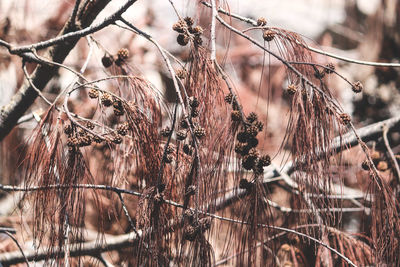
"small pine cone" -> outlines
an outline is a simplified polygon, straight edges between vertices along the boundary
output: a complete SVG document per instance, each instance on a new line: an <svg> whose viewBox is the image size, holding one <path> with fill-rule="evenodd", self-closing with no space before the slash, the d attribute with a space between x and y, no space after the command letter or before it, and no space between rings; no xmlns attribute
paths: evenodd
<svg viewBox="0 0 400 267"><path fill-rule="evenodd" d="M248 118L246 118L249 123L251 123L257 120L258 118L257 114L253 112L252 112L246 117Z"/></svg>
<svg viewBox="0 0 400 267"><path fill-rule="evenodd" d="M183 150L185 154L190 155L192 154L193 150L193 149L190 145L186 144L183 146Z"/></svg>
<svg viewBox="0 0 400 267"><path fill-rule="evenodd" d="M120 49L117 53L117 56L119 60L123 61L127 59L128 59L129 55L129 53L128 49L124 48Z"/></svg>
<svg viewBox="0 0 400 267"><path fill-rule="evenodd" d="M263 174L264 171L262 166L260 164L258 160L256 160L256 163L254 165L253 169L252 169L255 175L259 176L259 175Z"/></svg>
<svg viewBox="0 0 400 267"><path fill-rule="evenodd" d="M334 72L335 70L335 65L332 63L328 63L327 65L326 63L325 70L324 68L325 73L330 74Z"/></svg>
<svg viewBox="0 0 400 267"><path fill-rule="evenodd" d="M123 123L119 125L118 126L117 131L119 135L124 136L128 133L129 128L129 124L126 122L124 123Z"/></svg>
<svg viewBox="0 0 400 267"><path fill-rule="evenodd" d="M363 169L367 171L370 169L370 165L368 160L364 160L366 161L363 161L361 166L362 168Z"/></svg>
<svg viewBox="0 0 400 267"><path fill-rule="evenodd" d="M196 35L200 35L203 34L203 28L201 26L197 26L193 28L189 28L189 32Z"/></svg>
<svg viewBox="0 0 400 267"><path fill-rule="evenodd" d="M294 84L290 84L289 86L288 84L287 91L289 95L294 95L297 91L297 86Z"/></svg>
<svg viewBox="0 0 400 267"><path fill-rule="evenodd" d="M252 157L248 155L244 156L244 157L242 161L242 167L247 170L251 170L255 165L255 158Z"/></svg>
<svg viewBox="0 0 400 267"><path fill-rule="evenodd" d="M314 76L315 78L320 79L324 78L325 74L325 72L323 71L321 71L317 69L315 69Z"/></svg>
<svg viewBox="0 0 400 267"><path fill-rule="evenodd" d="M269 29L268 29L264 31L263 34L263 39L268 42L272 41L275 37L276 33L273 31Z"/></svg>
<svg viewBox="0 0 400 267"><path fill-rule="evenodd" d="M246 143L242 143L240 142L235 145L235 149L234 149L236 153L240 154L243 153L243 152L245 149L247 145Z"/></svg>
<svg viewBox="0 0 400 267"><path fill-rule="evenodd" d="M101 97L101 103L106 107L111 106L113 104L113 100L112 96L108 93L103 93Z"/></svg>
<svg viewBox="0 0 400 267"><path fill-rule="evenodd" d="M183 238L189 241L193 241L195 240L198 233L198 229L196 227L189 225L184 229L183 237L185 237Z"/></svg>
<svg viewBox="0 0 400 267"><path fill-rule="evenodd" d="M157 185L157 189L159 193L165 192L164 191L166 187L166 184L162 183L161 183Z"/></svg>
<svg viewBox="0 0 400 267"><path fill-rule="evenodd" d="M172 155L165 155L167 156L163 157L164 162L167 163L167 164L172 162L173 160L173 159Z"/></svg>
<svg viewBox="0 0 400 267"><path fill-rule="evenodd" d="M233 110L231 113L231 117L232 121L240 121L241 119L240 111L236 110Z"/></svg>
<svg viewBox="0 0 400 267"><path fill-rule="evenodd" d="M345 113L342 113L339 115L341 120L342 124L346 125L350 123L351 122L351 118L349 114Z"/></svg>
<svg viewBox="0 0 400 267"><path fill-rule="evenodd" d="M201 138L205 136L206 134L205 129L199 126L194 130L194 134L197 138Z"/></svg>
<svg viewBox="0 0 400 267"><path fill-rule="evenodd" d="M190 128L189 127L189 125L186 119L183 118L180 122L180 127L184 129Z"/></svg>
<svg viewBox="0 0 400 267"><path fill-rule="evenodd" d="M248 154L248 157L255 160L257 157L258 159L259 153L256 148L252 148L252 150L251 148Z"/></svg>
<svg viewBox="0 0 400 267"><path fill-rule="evenodd" d="M253 148L257 146L258 144L259 143L257 138L249 138L247 141L247 145L251 148Z"/></svg>
<svg viewBox="0 0 400 267"><path fill-rule="evenodd" d="M191 196L195 194L196 192L196 186L194 185L190 185L187 189L185 193L186 196Z"/></svg>
<svg viewBox="0 0 400 267"><path fill-rule="evenodd" d="M88 96L93 99L95 99L99 97L99 94L98 90L94 89L90 89L88 93Z"/></svg>
<svg viewBox="0 0 400 267"><path fill-rule="evenodd" d="M239 110L241 106L239 104L236 100L233 100L232 103L232 109L235 110Z"/></svg>
<svg viewBox="0 0 400 267"><path fill-rule="evenodd" d="M232 93L228 93L224 98L225 102L229 104L231 104L233 99L233 94Z"/></svg>
<svg viewBox="0 0 400 267"><path fill-rule="evenodd" d="M114 135L113 137L112 135L111 141L116 144L121 144L123 140L122 141L122 137L118 135Z"/></svg>
<svg viewBox="0 0 400 267"><path fill-rule="evenodd" d="M95 127L95 126L91 121L87 121L86 124L86 128L91 129L89 130L93 130Z"/></svg>
<svg viewBox="0 0 400 267"><path fill-rule="evenodd" d="M77 146L79 143L79 141L77 137L71 137L69 138L68 138L67 142L67 146L72 147Z"/></svg>
<svg viewBox="0 0 400 267"><path fill-rule="evenodd" d="M171 130L168 126L166 127L165 128L160 131L162 132L160 132L163 137L168 137L170 135L171 131Z"/></svg>
<svg viewBox="0 0 400 267"><path fill-rule="evenodd" d="M362 92L363 88L363 86L361 82L359 81L358 81L354 83L352 87L353 92L358 93Z"/></svg>
<svg viewBox="0 0 400 267"><path fill-rule="evenodd" d="M103 139L99 138L101 137L95 136L94 135L93 140L94 142L99 144L102 143Z"/></svg>
<svg viewBox="0 0 400 267"><path fill-rule="evenodd" d="M259 160L259 165L263 167L269 166L271 163L271 159L269 155L264 155L260 157Z"/></svg>
<svg viewBox="0 0 400 267"><path fill-rule="evenodd" d="M169 154L173 153L174 152L174 148L170 145L166 148L166 153Z"/></svg>
<svg viewBox="0 0 400 267"><path fill-rule="evenodd" d="M191 219L194 217L194 211L190 209L186 209L183 214L183 216L188 218Z"/></svg>
<svg viewBox="0 0 400 267"><path fill-rule="evenodd" d="M210 229L211 225L211 219L207 217L208 218L201 218L199 221L200 231L203 232L208 231L206 230Z"/></svg>
<svg viewBox="0 0 400 267"><path fill-rule="evenodd" d="M78 136L82 136L86 135L86 131L84 129L80 128L77 130L77 132Z"/></svg>
<svg viewBox="0 0 400 267"><path fill-rule="evenodd" d="M250 182L246 179L244 179L244 178L240 180L239 183L239 188L248 190L252 189L252 188L254 184Z"/></svg>
<svg viewBox="0 0 400 267"><path fill-rule="evenodd" d="M193 108L197 108L200 104L200 103L196 97L193 96L189 98L189 105Z"/></svg>
<svg viewBox="0 0 400 267"><path fill-rule="evenodd" d="M194 43L199 46L203 44L203 41L200 35L195 35L194 39Z"/></svg>
<svg viewBox="0 0 400 267"><path fill-rule="evenodd" d="M186 27L186 23L183 21L180 21L176 22L174 25L173 23L172 29L177 32L180 33L184 33L184 28Z"/></svg>
<svg viewBox="0 0 400 267"><path fill-rule="evenodd" d="M199 115L199 111L197 109L193 108L191 110L191 117L194 118L198 117Z"/></svg>
<svg viewBox="0 0 400 267"><path fill-rule="evenodd" d="M245 132L247 131L242 130L241 131L237 133L237 140L240 142L245 143L247 141L248 137L247 133Z"/></svg>
<svg viewBox="0 0 400 267"><path fill-rule="evenodd" d="M185 17L184 20L186 23L186 25L190 27L191 26L195 23L194 22L193 18L189 17Z"/></svg>
<svg viewBox="0 0 400 267"><path fill-rule="evenodd" d="M84 147L82 146L87 146L91 145L92 141L92 139L90 135L84 135L86 136L82 136L78 138L79 140L79 146Z"/></svg>
<svg viewBox="0 0 400 267"><path fill-rule="evenodd" d="M154 195L153 199L155 203L160 204L162 203L164 199L163 194L158 193Z"/></svg>
<svg viewBox="0 0 400 267"><path fill-rule="evenodd" d="M102 64L105 68L109 68L113 63L114 62L114 58L110 55L104 55L101 60Z"/></svg>
<svg viewBox="0 0 400 267"><path fill-rule="evenodd" d="M189 37L185 34L180 34L177 36L177 40L178 44L182 46L186 46L187 45L189 41Z"/></svg>
<svg viewBox="0 0 400 267"><path fill-rule="evenodd" d="M377 169L380 171L386 171L388 168L388 163L385 161L380 161L377 165Z"/></svg>
<svg viewBox="0 0 400 267"><path fill-rule="evenodd" d="M69 124L65 126L64 129L64 133L69 136L70 135L73 133L73 129L71 125L70 126Z"/></svg>
<svg viewBox="0 0 400 267"><path fill-rule="evenodd" d="M113 111L114 111L114 115L116 116L120 116L124 115L124 109L122 109L114 108Z"/></svg>
<svg viewBox="0 0 400 267"><path fill-rule="evenodd" d="M187 71L184 69L180 69L176 72L176 76L180 79L184 79L187 78Z"/></svg>
<svg viewBox="0 0 400 267"><path fill-rule="evenodd" d="M263 17L261 17L257 19L257 26L265 26L267 23L266 19Z"/></svg>
<svg viewBox="0 0 400 267"><path fill-rule="evenodd" d="M182 130L181 130L177 132L176 133L177 140L182 141L186 139L187 135L186 131Z"/></svg>
<svg viewBox="0 0 400 267"><path fill-rule="evenodd" d="M248 137L256 137L259 132L259 130L257 126L253 125L252 125L246 129L246 134L247 132Z"/></svg>
<svg viewBox="0 0 400 267"><path fill-rule="evenodd" d="M264 124L260 121L256 121L258 122L255 122L254 127L255 125L260 133L263 129Z"/></svg>

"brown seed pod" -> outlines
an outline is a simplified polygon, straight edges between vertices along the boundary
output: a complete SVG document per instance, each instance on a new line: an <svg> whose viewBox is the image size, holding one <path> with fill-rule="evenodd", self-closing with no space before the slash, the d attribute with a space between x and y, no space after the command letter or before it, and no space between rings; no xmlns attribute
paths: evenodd
<svg viewBox="0 0 400 267"><path fill-rule="evenodd" d="M315 78L320 79L324 78L325 74L325 72L317 69L316 67L314 74Z"/></svg>
<svg viewBox="0 0 400 267"><path fill-rule="evenodd" d="M259 130L257 126L253 125L252 125L246 129L246 132L248 136L248 138L252 137L256 137L259 132Z"/></svg>
<svg viewBox="0 0 400 267"><path fill-rule="evenodd" d="M243 157L242 163L242 167L247 170L251 170L255 165L255 158L249 155L247 155Z"/></svg>
<svg viewBox="0 0 400 267"><path fill-rule="evenodd" d="M69 137L67 141L67 146L72 147L79 145L79 141L77 137Z"/></svg>
<svg viewBox="0 0 400 267"><path fill-rule="evenodd" d="M231 104L233 99L233 94L232 93L228 93L224 98L225 102L229 104Z"/></svg>
<svg viewBox="0 0 400 267"><path fill-rule="evenodd" d="M184 20L186 23L186 25L190 27L191 26L195 23L194 22L193 18L189 17L185 17Z"/></svg>
<svg viewBox="0 0 400 267"><path fill-rule="evenodd" d="M272 41L275 37L276 33L272 30L270 29L266 29L265 31L264 29L263 35L263 39L268 42Z"/></svg>
<svg viewBox="0 0 400 267"><path fill-rule="evenodd" d="M181 126L184 130L185 129L189 128L189 125L186 119L184 118L182 120L181 118L180 124L180 128Z"/></svg>
<svg viewBox="0 0 400 267"><path fill-rule="evenodd" d="M129 124L126 122L123 123L119 125L118 125L117 129L117 133L122 136L125 136L127 133L129 129Z"/></svg>
<svg viewBox="0 0 400 267"><path fill-rule="evenodd" d="M335 70L335 65L332 63L328 63L327 65L326 63L325 70L324 68L325 73L330 74L334 72Z"/></svg>
<svg viewBox="0 0 400 267"><path fill-rule="evenodd" d="M196 192L196 187L195 185L192 185L188 186L188 187L185 193L186 196L191 196L195 194Z"/></svg>
<svg viewBox="0 0 400 267"><path fill-rule="evenodd" d="M129 53L128 49L124 48L118 50L117 55L118 59L123 61L124 60L128 59L129 55Z"/></svg>
<svg viewBox="0 0 400 267"><path fill-rule="evenodd" d="M111 137L111 141L116 144L121 144L122 142L123 141L121 136L119 135L114 135Z"/></svg>
<svg viewBox="0 0 400 267"><path fill-rule="evenodd" d="M239 182L239 188L249 190L253 188L254 184L250 182L246 179L243 178L243 180L242 178Z"/></svg>
<svg viewBox="0 0 400 267"><path fill-rule="evenodd" d="M245 130L246 129L242 129L241 131L237 133L237 137L236 135L238 141L244 143L246 143L248 138L248 136Z"/></svg>
<svg viewBox="0 0 400 267"><path fill-rule="evenodd" d="M247 119L248 122L251 123L257 120L258 118L257 114L253 112L249 113L249 114L246 119Z"/></svg>
<svg viewBox="0 0 400 267"><path fill-rule="evenodd" d="M163 157L164 162L167 163L171 163L173 160L173 156L171 155L165 155L165 157Z"/></svg>
<svg viewBox="0 0 400 267"><path fill-rule="evenodd" d="M191 114L190 114L192 118L198 117L199 113L199 112L196 108L192 108L191 110Z"/></svg>
<svg viewBox="0 0 400 267"><path fill-rule="evenodd" d="M257 26L265 26L267 23L266 19L263 17L261 17L257 19Z"/></svg>
<svg viewBox="0 0 400 267"><path fill-rule="evenodd" d="M255 175L259 175L263 174L264 171L263 168L259 162L259 160L256 160L253 168L252 169Z"/></svg>
<svg viewBox="0 0 400 267"><path fill-rule="evenodd" d="M168 126L166 127L165 128L160 131L162 132L160 132L163 137L168 137L170 135L171 131L171 130Z"/></svg>
<svg viewBox="0 0 400 267"><path fill-rule="evenodd" d="M113 104L113 100L112 96L108 93L103 93L101 97L101 101L102 105L104 105L106 107L111 106Z"/></svg>
<svg viewBox="0 0 400 267"><path fill-rule="evenodd" d="M263 129L263 125L264 126L263 122L259 121L258 121L256 123L255 121L254 127L255 125L260 133Z"/></svg>
<svg viewBox="0 0 400 267"><path fill-rule="evenodd" d="M196 35L200 35L203 34L203 28L201 26L197 26L193 28L189 28L189 32Z"/></svg>
<svg viewBox="0 0 400 267"><path fill-rule="evenodd" d="M69 136L70 135L73 133L73 127L69 124L65 126L64 129L64 133Z"/></svg>
<svg viewBox="0 0 400 267"><path fill-rule="evenodd" d="M355 82L352 86L352 88L353 92L358 93L362 92L363 88L363 86L361 82L359 81Z"/></svg>
<svg viewBox="0 0 400 267"><path fill-rule="evenodd" d="M256 160L254 159L258 158L259 154L259 153L256 148L252 148L252 150L251 148L248 154L249 158Z"/></svg>
<svg viewBox="0 0 400 267"><path fill-rule="evenodd" d="M86 124L86 128L91 129L89 130L93 130L95 127L95 126L91 121L87 121Z"/></svg>
<svg viewBox="0 0 400 267"><path fill-rule="evenodd" d="M191 225L187 225L189 226L185 227L183 235L184 239L188 240L189 241L194 241L196 238L198 234L198 227L195 227Z"/></svg>
<svg viewBox="0 0 400 267"><path fill-rule="evenodd" d="M105 68L109 68L114 62L114 58L110 55L104 55L101 60L102 64Z"/></svg>
<svg viewBox="0 0 400 267"><path fill-rule="evenodd" d="M251 148L253 148L257 146L258 144L259 143L257 138L249 138L247 141L247 146Z"/></svg>
<svg viewBox="0 0 400 267"><path fill-rule="evenodd" d="M294 95L297 91L297 86L294 84L290 84L289 86L288 84L287 91L289 95Z"/></svg>
<svg viewBox="0 0 400 267"><path fill-rule="evenodd" d="M240 121L241 119L240 112L237 110L233 110L231 113L231 117L232 121Z"/></svg>
<svg viewBox="0 0 400 267"><path fill-rule="evenodd" d="M113 112L114 110L114 115L117 116L122 116L124 113L124 109L119 109L114 107Z"/></svg>
<svg viewBox="0 0 400 267"><path fill-rule="evenodd" d="M186 144L183 146L183 149L184 153L188 155L192 155L193 151L193 149L190 145Z"/></svg>
<svg viewBox="0 0 400 267"><path fill-rule="evenodd" d="M194 130L194 134L197 138L201 138L205 136L206 134L206 133L205 129L199 126Z"/></svg>
<svg viewBox="0 0 400 267"><path fill-rule="evenodd" d="M264 155L260 157L259 160L259 165L263 167L269 166L271 163L271 159L269 155Z"/></svg>
<svg viewBox="0 0 400 267"><path fill-rule="evenodd" d="M378 166L376 166L379 171L386 171L388 168L388 163L385 161L381 161L376 165Z"/></svg>
<svg viewBox="0 0 400 267"><path fill-rule="evenodd" d="M183 130L181 130L177 132L176 133L177 140L181 141L185 140L187 136L187 132Z"/></svg>
<svg viewBox="0 0 400 267"><path fill-rule="evenodd" d="M172 29L177 32L180 33L184 33L184 30L186 26L187 26L185 22L180 20L181 21L179 21L174 24L173 23Z"/></svg>
<svg viewBox="0 0 400 267"><path fill-rule="evenodd" d="M242 143L240 142L236 144L234 149L236 153L240 154L243 153L243 152L247 145L246 143Z"/></svg>
<svg viewBox="0 0 400 267"><path fill-rule="evenodd" d="M174 148L170 145L166 148L166 153L169 154L173 153L174 152Z"/></svg>
<svg viewBox="0 0 400 267"><path fill-rule="evenodd" d="M370 165L368 160L364 160L361 165L362 169L367 170L371 169L370 168Z"/></svg>
<svg viewBox="0 0 400 267"><path fill-rule="evenodd" d="M79 142L79 146L81 146L82 147L91 145L92 141L91 135L86 135L78 137Z"/></svg>
<svg viewBox="0 0 400 267"><path fill-rule="evenodd" d="M189 41L189 37L185 34L180 34L177 36L177 40L178 44L182 46L186 46L187 45Z"/></svg>
<svg viewBox="0 0 400 267"><path fill-rule="evenodd" d="M371 158L375 164L379 162L381 159L381 153L378 151L375 150L371 152L370 155Z"/></svg>
<svg viewBox="0 0 400 267"><path fill-rule="evenodd" d="M351 122L351 118L349 114L345 113L342 113L339 115L341 120L342 124L346 125L350 123Z"/></svg>
<svg viewBox="0 0 400 267"><path fill-rule="evenodd" d="M192 96L190 97L189 98L189 105L193 108L197 108L200 104L200 103L196 97Z"/></svg>
<svg viewBox="0 0 400 267"><path fill-rule="evenodd" d="M93 99L97 98L99 97L99 93L98 90L94 89L90 89L88 93L88 96Z"/></svg>

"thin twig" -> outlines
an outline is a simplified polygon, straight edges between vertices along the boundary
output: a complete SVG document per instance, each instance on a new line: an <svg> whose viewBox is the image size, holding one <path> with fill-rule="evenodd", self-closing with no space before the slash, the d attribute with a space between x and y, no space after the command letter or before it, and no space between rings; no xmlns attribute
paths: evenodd
<svg viewBox="0 0 400 267"><path fill-rule="evenodd" d="M387 136L389 129L386 125L384 125L382 134L384 143L387 150L389 154L392 164L395 168L396 175L398 179L398 183L400 184L400 170L399 165L391 148Z"/></svg>

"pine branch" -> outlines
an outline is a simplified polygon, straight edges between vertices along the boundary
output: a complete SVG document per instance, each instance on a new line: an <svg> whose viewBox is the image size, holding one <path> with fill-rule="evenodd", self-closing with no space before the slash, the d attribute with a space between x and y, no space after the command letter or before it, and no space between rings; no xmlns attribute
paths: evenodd
<svg viewBox="0 0 400 267"><path fill-rule="evenodd" d="M33 52L37 49L49 47L44 57L53 62L62 63L79 40L82 37L99 30L115 22L136 0L129 0L112 15L107 18L101 23L91 27L89 26L101 11L106 7L110 0L98 1L87 1L82 2L77 13L70 17L57 37L46 41L31 45L15 48L11 45L3 41L0 44L8 48L11 54L16 54L24 58L27 55L31 55L27 52ZM34 102L38 94L29 81L25 80L24 84L20 88L18 92L13 97L9 103L1 108L0 113L0 141L9 133L23 115ZM43 90L46 85L58 71L59 66L44 64L37 66L31 77L31 81L39 90Z"/></svg>

